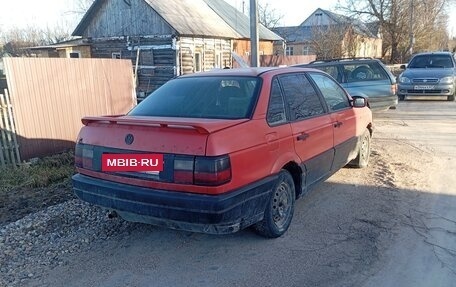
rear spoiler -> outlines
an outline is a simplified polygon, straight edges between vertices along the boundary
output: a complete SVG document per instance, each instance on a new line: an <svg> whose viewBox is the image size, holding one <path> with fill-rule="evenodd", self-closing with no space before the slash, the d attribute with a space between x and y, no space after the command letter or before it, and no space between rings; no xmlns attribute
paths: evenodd
<svg viewBox="0 0 456 287"><path fill-rule="evenodd" d="M139 117L111 116L102 116L100 117L83 117L81 120L84 125L87 126L91 123L118 124L122 124L140 126L153 126L165 128L184 128L188 129L191 128L202 134L208 134L221 128L217 125L214 125L197 122L192 122L184 119L180 120L179 119L163 118L143 118Z"/></svg>

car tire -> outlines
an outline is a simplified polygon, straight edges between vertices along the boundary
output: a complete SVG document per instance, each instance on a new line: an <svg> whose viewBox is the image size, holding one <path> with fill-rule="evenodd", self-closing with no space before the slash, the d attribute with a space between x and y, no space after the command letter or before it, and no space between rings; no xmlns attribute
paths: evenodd
<svg viewBox="0 0 456 287"><path fill-rule="evenodd" d="M450 94L447 98L448 101L455 101L455 96L456 92L455 94L451 95Z"/></svg>
<svg viewBox="0 0 456 287"><path fill-rule="evenodd" d="M277 181L274 186L266 207L262 221L256 223L253 227L256 232L260 235L269 238L276 238L281 236L288 230L293 216L296 193L295 192L295 187L293 179L290 173L285 170L281 170Z"/></svg>
<svg viewBox="0 0 456 287"><path fill-rule="evenodd" d="M398 100L400 101L404 101L405 99L405 95L398 95Z"/></svg>
<svg viewBox="0 0 456 287"><path fill-rule="evenodd" d="M364 168L368 166L369 158L370 158L371 146L371 136L370 131L366 129L362 136L360 140L360 145L359 145L357 157L349 163L350 166L358 168Z"/></svg>

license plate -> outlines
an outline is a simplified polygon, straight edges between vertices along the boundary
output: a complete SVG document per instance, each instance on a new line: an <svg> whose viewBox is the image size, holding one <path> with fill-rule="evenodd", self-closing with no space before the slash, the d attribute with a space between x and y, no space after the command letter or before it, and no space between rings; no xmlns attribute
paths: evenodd
<svg viewBox="0 0 456 287"><path fill-rule="evenodd" d="M435 88L435 86L431 85L415 85L414 88L416 90L431 90Z"/></svg>

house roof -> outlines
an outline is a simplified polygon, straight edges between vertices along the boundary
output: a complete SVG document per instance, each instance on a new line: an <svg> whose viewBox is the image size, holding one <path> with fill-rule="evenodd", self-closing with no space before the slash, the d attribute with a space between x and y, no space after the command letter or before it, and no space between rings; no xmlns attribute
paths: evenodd
<svg viewBox="0 0 456 287"><path fill-rule="evenodd" d="M244 14L234 7L230 5L223 0L204 0L210 8L211 8L229 25L235 30L244 38L250 38L250 20L248 16ZM263 40L267 40L278 41L283 40L281 37L261 24L258 24L258 30L259 38Z"/></svg>
<svg viewBox="0 0 456 287"><path fill-rule="evenodd" d="M312 39L312 28L310 27L295 26L292 26L288 27L277 27L272 30L275 32L285 39L287 43L297 43L304 42L308 41Z"/></svg>
<svg viewBox="0 0 456 287"><path fill-rule="evenodd" d="M349 17L344 15L338 14L335 13L328 10L320 9L323 12L327 14L329 18L330 18L335 22L338 24L345 24L353 22L351 21L353 20Z"/></svg>
<svg viewBox="0 0 456 287"><path fill-rule="evenodd" d="M221 21L220 17L202 0L145 0L161 17L181 35L208 36L221 36L229 38L242 38L242 36L224 21Z"/></svg>
<svg viewBox="0 0 456 287"><path fill-rule="evenodd" d="M317 8L307 19L300 24L300 26L303 26L307 21L313 15L318 11L326 14L331 20L335 22L336 25L348 25L352 26L354 30L357 34L373 38L377 38L378 33L374 33L374 31L372 31L368 25L357 19L352 18L347 16L335 13L328 10L320 9L322 8Z"/></svg>
<svg viewBox="0 0 456 287"><path fill-rule="evenodd" d="M212 36L239 39L250 38L249 23L249 18L227 3L222 0L143 0L165 20L179 35L198 36ZM95 0L78 25L73 33L74 36L79 35L83 35L84 30L88 27L93 18L101 8L106 0ZM282 40L279 36L263 26L259 26L259 38L262 40Z"/></svg>
<svg viewBox="0 0 456 287"><path fill-rule="evenodd" d="M52 49L58 49L70 47L83 46L89 45L86 40L81 38L76 38L78 39L73 39L53 44L41 46L38 46L30 47L31 50Z"/></svg>

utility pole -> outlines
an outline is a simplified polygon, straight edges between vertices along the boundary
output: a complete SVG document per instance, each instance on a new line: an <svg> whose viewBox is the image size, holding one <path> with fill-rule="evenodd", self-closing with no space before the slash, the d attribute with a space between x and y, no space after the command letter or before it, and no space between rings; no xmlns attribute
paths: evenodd
<svg viewBox="0 0 456 287"><path fill-rule="evenodd" d="M413 47L415 42L414 31L413 33L414 10L414 0L411 0L410 9L410 29L409 33L410 39L409 47L410 56L414 55L413 54Z"/></svg>
<svg viewBox="0 0 456 287"><path fill-rule="evenodd" d="M259 65L259 57L258 48L259 44L258 25L258 17L257 0L250 0L250 27L251 49L251 67L258 67Z"/></svg>

